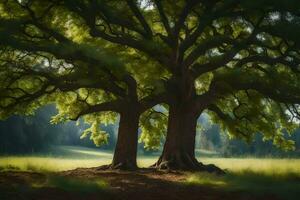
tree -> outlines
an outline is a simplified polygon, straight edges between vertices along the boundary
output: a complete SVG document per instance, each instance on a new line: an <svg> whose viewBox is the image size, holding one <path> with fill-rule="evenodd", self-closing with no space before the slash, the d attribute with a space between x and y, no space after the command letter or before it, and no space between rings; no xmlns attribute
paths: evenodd
<svg viewBox="0 0 300 200"><path fill-rule="evenodd" d="M297 28L299 5L296 1L262 1L182 1L175 4L168 1L153 1L160 15L162 23L166 29L168 38L172 41L170 61L168 66L172 74L168 82L167 89L171 97L169 104L169 121L167 137L163 153L157 164L158 167L191 169L206 168L195 160L194 151L196 120L205 109L209 110L212 115L234 136L250 140L254 133L262 131L267 139L274 139L277 144L288 149L293 142L283 140L282 128L288 128L291 134L293 127L293 119L298 116L298 107L299 97L297 93L299 89L299 57L297 37L291 31L295 32Z"/></svg>
<svg viewBox="0 0 300 200"><path fill-rule="evenodd" d="M134 72L139 74L140 70L158 77L163 86L164 98L156 102L168 105L169 110L166 140L162 154L155 166L159 168L217 170L214 166L205 166L196 160L194 151L197 120L200 114L206 111L232 135L249 141L256 132L263 132L266 139L273 139L275 143L284 148L291 148L292 142L284 139L282 132L284 128L291 134L299 117L299 42L298 37L300 4L295 0L268 0L264 1L256 0L183 0L174 2L170 0L117 0L89 0L85 1L73 0L58 1L54 5L56 12L52 12L56 20L63 21L76 21L88 31L89 38L99 41L109 49L113 49L115 55L130 58L130 62L143 63L146 59L148 63ZM88 63L96 64L101 56L92 56L94 51L90 50L88 55L80 51L83 47L77 44L71 47L76 50L65 49L68 54L57 55L56 42L53 47L45 49L39 45L37 50L54 54L58 57L64 57L68 60L74 60L79 59ZM7 36L7 40L2 40L1 44L14 46L18 49L24 50L24 42L15 37ZM52 27L40 27L38 22L35 27L39 30L54 32ZM102 63L100 65L115 69L116 63ZM60 31L50 35L58 41L61 40ZM156 85L156 81L143 81L144 85L152 86ZM149 73L150 64L158 69L156 73ZM9 33L15 33L17 28L11 28ZM63 29L71 30L69 25ZM100 61L107 60L104 55ZM122 78L117 78L126 83ZM28 4L24 3L26 9Z"/></svg>
<svg viewBox="0 0 300 200"><path fill-rule="evenodd" d="M69 120L77 120L82 116L92 126L84 131L82 137L86 137L89 133L97 146L107 142L107 134L100 127L100 122L109 123L116 120L115 112L120 114L118 138L112 163L109 167L113 168L130 169L136 169L137 140L139 117L144 111L158 103L152 99L158 94L154 87L143 88L143 84L138 84L138 81L150 79L146 76L139 76L138 72L133 77L134 63L126 66L126 60L130 58L130 54L124 55L124 49L119 49L117 53L112 56L110 51L115 51L115 47L110 47L109 51L102 46L109 45L89 36L81 25L81 20L77 21L75 16L67 12L61 1L5 1L0 4L2 12L0 21L1 33L0 43L2 48L1 61L1 118L14 114L31 114L39 107L54 102L60 113L52 119L53 123ZM151 77L152 81L156 77Z"/></svg>

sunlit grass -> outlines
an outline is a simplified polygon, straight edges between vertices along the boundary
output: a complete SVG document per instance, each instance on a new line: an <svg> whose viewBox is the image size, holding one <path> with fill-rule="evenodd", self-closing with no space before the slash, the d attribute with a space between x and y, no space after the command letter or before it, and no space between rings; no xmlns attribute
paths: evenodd
<svg viewBox="0 0 300 200"><path fill-rule="evenodd" d="M40 171L53 172L69 170L75 169L80 167L85 168L94 167L110 163L113 155L109 152L96 150L88 148L80 147L62 146L58 146L47 154L37 155L36 154L21 156L6 156L0 157L0 170L11 170L34 171Z"/></svg>
<svg viewBox="0 0 300 200"><path fill-rule="evenodd" d="M111 158L103 158L99 157L99 159L90 159L60 158L42 157L26 156L22 157L11 156L7 157L0 157L0 170L11 170L34 171L46 171L53 172L70 170L78 168L86 168L95 167L108 164L111 162ZM157 160L154 158L145 158L138 159L138 163L140 167L148 167Z"/></svg>
<svg viewBox="0 0 300 200"><path fill-rule="evenodd" d="M258 158L203 158L198 160L202 161L205 164L214 164L223 169L225 169L232 172L242 172L246 170L250 170L254 172L259 172L268 174L272 175L273 174L286 174L287 172L292 173L299 173L300 175L300 159L292 159Z"/></svg>
<svg viewBox="0 0 300 200"><path fill-rule="evenodd" d="M217 186L221 186L226 185L226 182L223 177L214 175L213 174L205 173L191 173L193 174L189 174L187 179L186 182L188 184L202 185Z"/></svg>
<svg viewBox="0 0 300 200"><path fill-rule="evenodd" d="M101 166L110 163L112 159L112 153L107 151L103 151L87 148L77 147L64 146L55 148L56 152L45 155L16 156L6 156L0 157L0 170L14 170L37 171L48 171L52 172L70 170L77 168L85 168ZM227 171L236 173L245 171L245 170L272 175L284 175L287 173L296 173L300 174L300 159L276 159L266 158L262 159L258 158L208 158L200 157L199 160L205 164L214 164ZM155 156L138 156L138 165L141 167L147 167L155 163L158 158Z"/></svg>
<svg viewBox="0 0 300 200"><path fill-rule="evenodd" d="M52 172L70 170L80 167L86 168L99 166L105 164L109 164L110 160L110 159L70 159L61 158L37 157L16 157L10 156L12 157L8 157L0 158L0 169L5 170L5 169L12 170L16 170L14 169L25 171L47 171Z"/></svg>

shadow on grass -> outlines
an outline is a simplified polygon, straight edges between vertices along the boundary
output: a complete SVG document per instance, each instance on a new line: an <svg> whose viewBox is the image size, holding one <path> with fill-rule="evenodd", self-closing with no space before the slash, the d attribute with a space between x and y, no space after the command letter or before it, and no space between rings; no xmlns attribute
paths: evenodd
<svg viewBox="0 0 300 200"><path fill-rule="evenodd" d="M189 174L187 179L185 183L189 185L196 185L209 186L214 188L232 192L237 191L250 193L254 195L273 195L280 198L289 200L296 199L300 196L300 174L287 172L283 174L273 173L256 172L249 170L244 170L237 172L230 172L224 176L219 176L206 173L199 173Z"/></svg>
<svg viewBox="0 0 300 200"><path fill-rule="evenodd" d="M111 199L111 194L109 190L109 185L103 180L99 178L85 179L63 176L58 174L50 173L45 174L34 172L10 171L0 172L0 200L13 199L63 199L67 196L73 199L85 199L90 196L99 195L103 196L103 199Z"/></svg>
<svg viewBox="0 0 300 200"><path fill-rule="evenodd" d="M0 171L17 171L22 170L17 166L9 164L1 166L0 167Z"/></svg>
<svg viewBox="0 0 300 200"><path fill-rule="evenodd" d="M64 200L67 198L77 200L98 199L99 196L104 200L142 199L146 200L161 199L168 199L172 200L185 199L196 200L201 199L205 200L218 199L230 200L235 199L243 200L248 199L270 199L274 200L283 199L297 199L300 194L300 179L299 174L287 173L282 174L262 173L255 172L248 170L236 172L231 172L224 176L220 176L204 173L187 174L183 172L144 171L130 172L108 171L100 171L90 168L89 169L79 168L79 169L68 171L61 173L45 173L13 171L0 172L0 199L60 199Z"/></svg>
<svg viewBox="0 0 300 200"><path fill-rule="evenodd" d="M52 187L64 190L69 192L86 193L102 192L108 189L108 184L104 181L100 179L87 180L62 176L54 175L48 175L47 180L42 187Z"/></svg>

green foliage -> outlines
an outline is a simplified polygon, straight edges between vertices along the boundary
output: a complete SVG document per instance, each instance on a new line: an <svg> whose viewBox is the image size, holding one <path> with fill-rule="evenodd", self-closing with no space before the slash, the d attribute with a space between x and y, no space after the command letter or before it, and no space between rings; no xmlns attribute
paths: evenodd
<svg viewBox="0 0 300 200"><path fill-rule="evenodd" d="M141 133L141 135L139 139L139 142L144 144L144 148L147 150L156 150L160 148L161 147L162 139L164 138L167 131L167 116L165 110L161 107L159 108L163 111L157 111L158 108L153 108L149 110L142 114L140 121Z"/></svg>
<svg viewBox="0 0 300 200"><path fill-rule="evenodd" d="M200 95L208 91L212 80L213 78L213 74L204 74L206 75L199 76L195 81L195 86L197 93L198 94Z"/></svg>
<svg viewBox="0 0 300 200"><path fill-rule="evenodd" d="M82 134L81 138L84 138L88 136L89 133L90 135L90 139L94 141L94 143L98 146L100 146L104 144L107 144L109 136L104 130L101 130L100 124L102 123L106 125L111 124L115 124L117 119L117 114L112 112L105 112L103 113L91 114L84 116L84 122L88 124L90 124L90 128L86 129Z"/></svg>
<svg viewBox="0 0 300 200"><path fill-rule="evenodd" d="M285 149L292 149L293 142L285 139L283 132L292 133L299 121L300 84L299 67L300 60L299 51L299 17L300 3L296 0L253 0L234 1L230 0L212 1L122 1L112 0L92 1L66 0L57 2L46 0L17 1L7 0L0 3L0 120L15 114L34 114L35 109L48 104L55 103L59 113L52 118L52 123L76 120L82 116L88 114L84 119L90 126L81 137L89 136L97 145L106 144L108 137L100 128L100 124L117 120L114 114L98 112L94 113L92 109L99 105L117 100L124 102L131 101L141 101L144 97L166 95L168 99L158 103L173 104L189 103L199 99L201 105L215 106L213 110L209 109L214 121L222 124L222 128L232 136L250 141L257 132L264 134L264 138ZM141 117L142 141L147 149L158 148L166 129L166 117L155 113L150 109ZM118 112L116 107L113 111Z"/></svg>
<svg viewBox="0 0 300 200"><path fill-rule="evenodd" d="M264 134L264 140L273 140L273 144L286 150L290 150L294 149L294 142L283 137L283 133L286 132L291 135L299 125L292 112L290 112L288 104L280 103L276 100L281 99L287 99L299 92L299 75L292 74L288 69L279 66L279 67L275 69L267 67L266 68L270 73L266 75L254 70L250 70L238 69L230 71L215 73L214 78L222 81L218 87L224 92L229 91L232 93L224 99L218 100L217 104L223 114L223 116L211 113L215 122L222 124L223 130L227 132L233 137L243 138L250 141L254 134L260 132ZM240 88L250 88L243 91L236 91L234 88L238 83ZM282 93L283 95L276 97L276 93ZM272 92L272 87L276 87L276 91ZM272 98L266 98L266 95L270 95Z"/></svg>
<svg viewBox="0 0 300 200"><path fill-rule="evenodd" d="M108 134L104 131L103 131L99 128L100 126L100 124L96 122L93 122L90 128L86 129L82 134L80 138L82 139L86 137L89 133L91 134L90 139L93 140L96 146L101 146L103 144L107 144L108 142Z"/></svg>
<svg viewBox="0 0 300 200"><path fill-rule="evenodd" d="M221 125L223 131L229 133L231 137L245 138L249 143L255 134L260 132L263 133L265 140L273 140L273 144L285 150L290 150L294 149L294 142L290 140L285 140L283 133L287 131L290 135L295 131L297 127L293 121L290 121L289 117L286 113L282 113L281 109L276 103L271 101L267 101L260 95L253 92L249 92L249 94L246 94L243 92L236 94L232 97L223 102L221 100L218 104L222 109L224 113L234 113L219 121L217 116L212 115L213 117L213 121ZM252 101L247 101L247 95L252 95ZM253 101L254 97L258 100Z"/></svg>

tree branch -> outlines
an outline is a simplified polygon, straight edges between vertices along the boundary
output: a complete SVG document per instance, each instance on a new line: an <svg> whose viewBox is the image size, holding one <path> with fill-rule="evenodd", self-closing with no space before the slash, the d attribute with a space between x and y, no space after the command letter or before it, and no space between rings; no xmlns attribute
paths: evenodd
<svg viewBox="0 0 300 200"><path fill-rule="evenodd" d="M136 4L136 1L132 0L126 0L127 3L130 8L143 27L146 33L146 38L151 39L153 34L151 29L149 25L145 19L143 15L140 11Z"/></svg>
<svg viewBox="0 0 300 200"><path fill-rule="evenodd" d="M170 25L169 21L165 13L165 12L161 3L161 0L154 0L154 2L156 6L160 16L162 22L167 33L170 38L173 38L173 34L172 29Z"/></svg>
<svg viewBox="0 0 300 200"><path fill-rule="evenodd" d="M122 101L118 100L114 100L116 101L107 102L99 104L92 106L88 106L88 108L80 112L75 118L72 118L69 120L76 121L81 117L85 115L94 113L99 112L104 112L109 111L116 112L120 112L122 105Z"/></svg>

